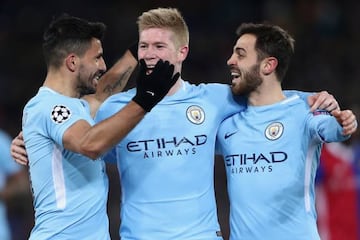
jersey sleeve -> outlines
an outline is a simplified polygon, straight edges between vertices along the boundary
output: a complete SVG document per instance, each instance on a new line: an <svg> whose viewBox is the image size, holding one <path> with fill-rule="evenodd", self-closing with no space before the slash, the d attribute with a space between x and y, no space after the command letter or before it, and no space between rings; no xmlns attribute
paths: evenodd
<svg viewBox="0 0 360 240"><path fill-rule="evenodd" d="M49 134L55 142L61 146L63 146L63 136L66 130L72 126L76 122L80 120L85 120L89 122L89 124L93 125L92 119L90 114L84 106L77 101L75 102L68 102L61 106L57 105L53 106L51 110L51 117L46 122L47 126L47 130ZM67 116L68 114L68 118L64 121L60 120L60 121L56 119L56 116L63 114L65 111ZM56 114L56 112L59 107L61 107L60 113Z"/></svg>
<svg viewBox="0 0 360 240"><path fill-rule="evenodd" d="M217 106L221 112L221 115L224 119L234 114L242 111L246 108L247 104L247 100L244 96L240 95L234 95L231 90L231 89L228 85L224 84L214 83L209 84L200 84L199 86L207 88L205 92L207 96L205 98L212 102L214 106Z"/></svg>
<svg viewBox="0 0 360 240"><path fill-rule="evenodd" d="M287 97L291 96L295 94L299 96L304 102L308 103L308 97L314 94L313 92L307 92L296 90L284 90L283 92L286 97Z"/></svg>
<svg viewBox="0 0 360 240"><path fill-rule="evenodd" d="M326 111L318 110L313 113L309 114L310 116L308 124L309 124L310 134L312 138L317 139L322 142L338 142L347 140L350 136L351 135L344 136L342 133L343 130L341 125L337 122L336 118L332 116Z"/></svg>
<svg viewBox="0 0 360 240"><path fill-rule="evenodd" d="M33 132L40 132L46 136L54 140L55 143L62 147L63 147L63 141L62 141L64 132L76 122L80 120L85 120L89 122L89 124L93 125L93 120L91 117L90 113L82 101L78 99L62 97L56 97L46 100L40 99L33 103L27 104L24 109L23 116L23 124L24 136L35 137L31 135L30 136L26 133Z"/></svg>

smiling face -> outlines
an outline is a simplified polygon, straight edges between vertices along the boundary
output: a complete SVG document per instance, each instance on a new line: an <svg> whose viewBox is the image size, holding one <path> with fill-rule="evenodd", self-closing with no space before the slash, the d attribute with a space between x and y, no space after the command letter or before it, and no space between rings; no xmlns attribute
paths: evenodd
<svg viewBox="0 0 360 240"><path fill-rule="evenodd" d="M187 56L188 48L187 46L176 46L174 37L174 33L170 30L165 28L148 28L140 32L139 38L138 59L144 59L148 68L149 68L149 73L154 66L155 66L159 59L166 60L175 66L174 72L181 72L182 63Z"/></svg>
<svg viewBox="0 0 360 240"><path fill-rule="evenodd" d="M237 41L233 49L233 53L227 62L232 76L232 92L237 95L241 94L245 94L247 95L258 88L262 83L263 79L260 73L260 62L258 59L258 55L255 49L256 37L251 34L243 34Z"/></svg>
<svg viewBox="0 0 360 240"><path fill-rule="evenodd" d="M98 82L101 76L106 70L106 65L103 58L103 51L101 41L97 39L93 38L91 42L90 47L85 53L84 55L80 57L80 65L77 74L77 80L76 87L77 91L81 96L89 94L95 93Z"/></svg>

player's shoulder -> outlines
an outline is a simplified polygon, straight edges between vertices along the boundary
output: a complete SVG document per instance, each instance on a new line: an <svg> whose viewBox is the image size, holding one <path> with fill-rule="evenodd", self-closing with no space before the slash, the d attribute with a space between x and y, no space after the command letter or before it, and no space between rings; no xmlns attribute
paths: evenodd
<svg viewBox="0 0 360 240"><path fill-rule="evenodd" d="M296 93L290 95L289 95L288 95L285 100L282 101L279 105L277 109L280 111L283 111L287 113L292 118L297 119L297 121L303 121L303 120L307 121L314 116L312 112L310 112L310 107L306 100Z"/></svg>
<svg viewBox="0 0 360 240"><path fill-rule="evenodd" d="M95 119L97 121L108 117L114 114L115 113L124 106L131 101L134 96L136 92L136 91L135 87L126 91L117 93L110 96L101 104L96 114Z"/></svg>
<svg viewBox="0 0 360 240"><path fill-rule="evenodd" d="M127 103L134 97L136 93L136 89L134 88L132 88L125 91L114 94L110 96L106 99L105 100L102 105L110 104L115 103Z"/></svg>
<svg viewBox="0 0 360 240"><path fill-rule="evenodd" d="M46 88L40 88L37 94L28 101L24 109L27 110L31 109L33 111L39 110L41 112L47 112L47 110L55 108L57 106L64 106L70 108L74 108L74 106L83 106L84 103L79 99L66 96L58 93L50 89Z"/></svg>
<svg viewBox="0 0 360 240"><path fill-rule="evenodd" d="M218 83L205 83L193 84L186 82L185 82L189 87L193 92L200 93L208 95L217 95L218 97L223 96L227 96L232 95L230 86L226 84Z"/></svg>
<svg viewBox="0 0 360 240"><path fill-rule="evenodd" d="M40 89L36 96L33 97L24 108L23 112L23 116L22 120L23 126L27 126L35 124L44 123L48 123L50 122L59 125L60 123L71 122L75 119L86 119L91 122L91 118L89 110L89 106L85 100L71 97L60 94L50 89L45 88Z"/></svg>
<svg viewBox="0 0 360 240"><path fill-rule="evenodd" d="M231 91L230 86L226 84L220 83L201 83L197 85L200 89L201 88L211 91L214 90Z"/></svg>
<svg viewBox="0 0 360 240"><path fill-rule="evenodd" d="M302 107L306 109L310 109L310 108L306 100L299 94L295 92L291 93L289 93L284 96L286 96L285 100L282 101L282 105L283 104L290 106L295 106Z"/></svg>

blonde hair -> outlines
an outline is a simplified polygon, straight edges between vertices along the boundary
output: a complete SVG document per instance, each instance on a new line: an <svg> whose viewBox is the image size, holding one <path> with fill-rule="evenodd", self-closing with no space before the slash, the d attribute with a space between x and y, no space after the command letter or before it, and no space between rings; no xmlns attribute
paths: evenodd
<svg viewBox="0 0 360 240"><path fill-rule="evenodd" d="M146 12L143 12L141 16L139 16L137 21L139 33L140 33L144 30L151 28L165 28L173 32L175 38L174 40L175 46L179 47L185 45L189 45L189 33L187 25L184 19L178 9L172 8L156 8L158 9L153 9Z"/></svg>

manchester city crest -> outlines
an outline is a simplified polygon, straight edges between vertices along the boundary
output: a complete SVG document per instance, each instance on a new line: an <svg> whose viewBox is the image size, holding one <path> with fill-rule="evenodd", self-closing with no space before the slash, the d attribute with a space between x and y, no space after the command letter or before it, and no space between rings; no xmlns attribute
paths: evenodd
<svg viewBox="0 0 360 240"><path fill-rule="evenodd" d="M267 139L272 140L276 140L280 138L283 132L284 128L281 122L275 122L268 125L265 130L265 135Z"/></svg>
<svg viewBox="0 0 360 240"><path fill-rule="evenodd" d="M205 115L204 111L200 106L192 105L187 109L186 114L189 121L195 124L201 124L203 123L205 119Z"/></svg>

